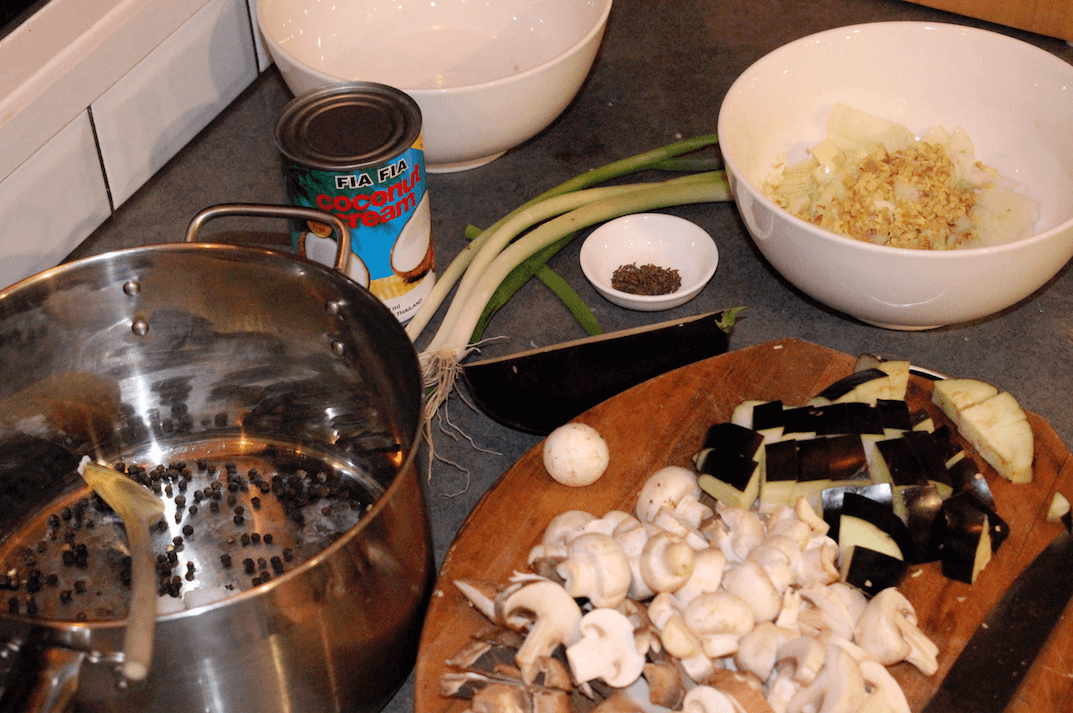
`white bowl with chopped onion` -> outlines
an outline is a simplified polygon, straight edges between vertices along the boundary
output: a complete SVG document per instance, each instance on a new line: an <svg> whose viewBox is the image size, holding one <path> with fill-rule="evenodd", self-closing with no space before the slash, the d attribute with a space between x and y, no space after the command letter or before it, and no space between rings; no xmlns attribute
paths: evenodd
<svg viewBox="0 0 1073 713"><path fill-rule="evenodd" d="M719 113L718 134L734 199L752 238L769 263L795 287L827 306L867 323L894 329L925 329L977 320L1014 306L1046 284L1073 255L1073 66L1039 48L1001 34L959 25L909 22L881 22L840 28L808 36L777 49L748 68L729 89ZM950 180L935 180L949 170Z"/></svg>
<svg viewBox="0 0 1073 713"><path fill-rule="evenodd" d="M718 264L718 249L709 234L695 223L673 215L656 213L639 213L624 216L604 223L587 237L580 252L580 264L588 280L600 294L615 305L637 311L659 311L681 306L696 297L714 275Z"/></svg>

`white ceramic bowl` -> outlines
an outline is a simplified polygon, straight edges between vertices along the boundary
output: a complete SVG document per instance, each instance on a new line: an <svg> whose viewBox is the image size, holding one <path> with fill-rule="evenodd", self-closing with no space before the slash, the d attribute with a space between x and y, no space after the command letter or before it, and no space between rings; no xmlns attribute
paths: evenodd
<svg viewBox="0 0 1073 713"><path fill-rule="evenodd" d="M718 265L718 250L710 235L696 224L673 215L653 213L644 213L624 216L610 221L595 229L586 239L580 252L580 263L584 274L601 295L617 306L639 311L660 311L679 306L693 299L711 279ZM681 288L672 294L650 296L633 294L617 290L611 286L613 274L621 265L635 264L639 267L649 263L663 268L677 270L681 279Z"/></svg>
<svg viewBox="0 0 1073 713"><path fill-rule="evenodd" d="M343 81L372 81L399 88L413 97L423 113L425 161L429 172L462 170L485 164L546 128L571 102L591 68L603 34L613 0L319 0L258 0L257 16L265 41L289 88L297 95L321 85Z"/></svg>
<svg viewBox="0 0 1073 713"><path fill-rule="evenodd" d="M768 54L744 72L729 89L718 116L718 135L734 197L746 225L761 252L784 277L814 299L868 323L899 329L919 329L965 322L996 313L1024 299L1046 283L1073 256L1073 66L1036 47L1004 35L962 26L894 21L845 27L805 37ZM976 158L1022 184L1021 191L1040 202L1040 217L1033 237L997 247L944 251L925 251L879 246L837 236L790 215L762 195L759 188L780 153L793 163L826 136L825 116L836 101L907 126L919 135L937 123L947 128L963 127L973 142Z"/></svg>

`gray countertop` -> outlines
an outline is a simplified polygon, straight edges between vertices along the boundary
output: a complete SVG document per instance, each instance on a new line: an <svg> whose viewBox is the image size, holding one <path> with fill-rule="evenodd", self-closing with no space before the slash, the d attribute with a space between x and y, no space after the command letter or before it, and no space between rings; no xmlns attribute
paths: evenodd
<svg viewBox="0 0 1073 713"><path fill-rule="evenodd" d="M714 132L721 99L735 78L754 61L780 45L824 29L866 21L925 20L977 25L1019 37L1073 63L1073 48L1069 44L893 0L754 0L680 0L670 3L641 0L616 0L602 48L586 84L566 112L540 135L487 166L461 173L428 176L437 262L444 266L463 247L465 225L487 226L520 203L584 170L686 137ZM730 338L732 349L792 336L852 354L871 352L912 362L947 374L985 379L1015 394L1026 408L1046 417L1065 443L1073 443L1073 376L1069 367L1073 338L1073 280L1068 265L1038 293L998 315L969 324L918 332L888 331L853 321L812 301L780 278L756 251L732 203L699 205L668 210L702 225L715 238L722 258L715 278L695 300L667 313L638 313L615 307L596 294L579 271L579 239L554 258L550 266L571 283L608 331L738 305L748 307ZM188 220L201 208L223 202L282 203L281 171L273 137L274 122L291 96L274 67L266 73L70 256L76 258L123 247L181 240ZM451 425L466 436L455 439L436 431L437 450L444 460L433 463L427 486L438 563L469 511L494 480L540 439L497 425L455 396L448 404ZM528 284L493 320L487 334L507 337L489 346L488 353L504 353L581 337L584 332L542 284ZM271 221L229 219L211 225L212 240L286 247L285 226ZM412 680L407 682L385 710L400 713L413 709Z"/></svg>

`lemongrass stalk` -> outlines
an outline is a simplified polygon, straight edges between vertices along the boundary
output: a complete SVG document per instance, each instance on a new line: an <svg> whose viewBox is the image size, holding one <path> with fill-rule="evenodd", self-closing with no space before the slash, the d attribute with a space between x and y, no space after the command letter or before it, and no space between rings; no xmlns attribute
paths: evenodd
<svg viewBox="0 0 1073 713"><path fill-rule="evenodd" d="M660 163L677 156L694 152L717 143L717 138L714 133L675 142L659 148L617 161L579 175L535 197L502 218L465 246L437 279L436 283L406 327L406 331L412 342L416 340L438 310L456 283L466 271L470 262L496 230L518 213L551 198L587 188L632 173L659 166Z"/></svg>
<svg viewBox="0 0 1073 713"><path fill-rule="evenodd" d="M691 203L725 201L731 197L724 173L720 171L668 181L654 186L646 185L626 194L597 200L547 221L505 248L482 272L480 281L468 295L464 307L452 324L450 332L441 339L437 348L425 350L454 352L460 360L468 352L470 336L486 304L498 286L515 267L536 251L569 233L624 215Z"/></svg>

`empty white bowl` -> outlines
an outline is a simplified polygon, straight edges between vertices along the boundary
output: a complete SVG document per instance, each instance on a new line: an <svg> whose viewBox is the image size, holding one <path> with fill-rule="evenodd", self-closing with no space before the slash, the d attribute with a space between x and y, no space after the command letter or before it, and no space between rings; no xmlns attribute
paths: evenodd
<svg viewBox="0 0 1073 713"><path fill-rule="evenodd" d="M605 223L593 231L586 239L580 251L580 263L584 274L601 295L618 306L638 311L660 311L680 306L694 298L712 278L718 265L718 250L710 235L696 224L673 215L653 213L644 213L624 216ZM682 284L676 292L664 295L637 295L612 288L612 276L619 267L631 264L642 265L651 264L661 268L677 270Z"/></svg>
<svg viewBox="0 0 1073 713"><path fill-rule="evenodd" d="M805 37L770 53L748 68L729 89L719 113L718 136L735 200L753 240L773 267L804 293L839 311L880 327L918 329L973 321L1012 306L1042 287L1073 255L1073 66L1039 48L1001 34L963 26L912 22L891 22L844 27ZM825 116L836 101L909 127L919 136L934 125L964 129L974 144L976 158L1022 184L1021 191L1041 204L1034 236L1001 246L943 251L915 250L870 244L831 233L789 214L763 195L760 187L780 153L793 163L826 136Z"/></svg>
<svg viewBox="0 0 1073 713"><path fill-rule="evenodd" d="M430 172L445 172L481 166L539 133L553 121L573 99L590 70L603 34L613 0L368 0L344 2L333 0L258 0L257 16L265 41L289 88L297 95L321 85L343 81L372 81L399 88L414 98L423 113L425 163Z"/></svg>

